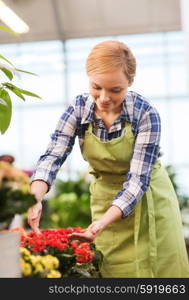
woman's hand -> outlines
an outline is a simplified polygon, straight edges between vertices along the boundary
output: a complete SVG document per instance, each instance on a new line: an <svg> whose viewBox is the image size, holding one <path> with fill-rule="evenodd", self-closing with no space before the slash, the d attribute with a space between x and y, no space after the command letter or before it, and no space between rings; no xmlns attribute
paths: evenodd
<svg viewBox="0 0 189 300"><path fill-rule="evenodd" d="M90 243L94 241L95 239L100 233L104 228L104 224L100 221L96 221L89 225L89 227L82 233L73 233L69 235L69 239L74 240L78 240L82 242L88 242Z"/></svg>
<svg viewBox="0 0 189 300"><path fill-rule="evenodd" d="M97 236L98 235L102 232L101 231L105 229L108 225L121 218L123 214L120 208L114 205L112 205L102 217L98 220L89 225L89 227L82 233L74 233L70 234L69 238L73 240L79 240L83 242L93 242Z"/></svg>
<svg viewBox="0 0 189 300"><path fill-rule="evenodd" d="M39 223L42 211L42 203L41 203L44 197L48 190L48 185L45 181L41 180L36 180L31 183L31 189L30 187L31 195L32 193L35 197L37 201L37 203L30 208L29 207L28 214L28 222L32 229L37 233L39 233Z"/></svg>
<svg viewBox="0 0 189 300"><path fill-rule="evenodd" d="M41 201L37 202L36 204L29 208L28 213L28 222L34 232L39 233L39 223L42 211L42 205Z"/></svg>

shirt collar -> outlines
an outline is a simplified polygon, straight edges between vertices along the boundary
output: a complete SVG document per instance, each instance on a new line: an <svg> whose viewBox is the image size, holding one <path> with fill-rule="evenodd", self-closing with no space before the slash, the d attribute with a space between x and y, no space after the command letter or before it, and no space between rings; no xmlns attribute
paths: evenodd
<svg viewBox="0 0 189 300"><path fill-rule="evenodd" d="M81 124L85 124L90 123L94 121L94 109L95 103L92 96L91 97L90 93L87 99L84 107L83 116L81 122Z"/></svg>
<svg viewBox="0 0 189 300"><path fill-rule="evenodd" d="M131 122L131 120L128 110L127 106L128 102L127 104L128 100L128 96L127 94L123 102L122 110L120 114L120 119L128 122Z"/></svg>
<svg viewBox="0 0 189 300"><path fill-rule="evenodd" d="M90 123L94 121L94 109L95 103L93 98L89 93L88 99L87 97L86 103L84 107L83 118L82 116L81 124L85 124ZM128 101L130 97L130 93L128 93L124 99L121 113L120 114L120 119L123 120L128 121L126 122L131 122L131 120L130 116L128 112L127 105L127 101Z"/></svg>

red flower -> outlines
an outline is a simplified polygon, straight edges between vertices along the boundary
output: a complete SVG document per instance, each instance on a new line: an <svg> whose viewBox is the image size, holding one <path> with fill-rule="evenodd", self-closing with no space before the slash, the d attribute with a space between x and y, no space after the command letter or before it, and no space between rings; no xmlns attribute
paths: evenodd
<svg viewBox="0 0 189 300"><path fill-rule="evenodd" d="M74 253L77 254L77 258L76 259L78 263L84 263L91 262L93 260L94 256L94 252L90 250L90 248L89 243L81 243L78 247L74 249Z"/></svg>
<svg viewBox="0 0 189 300"><path fill-rule="evenodd" d="M56 250L63 252L69 248L72 253L76 254L76 261L79 263L87 263L92 261L94 257L94 253L95 252L91 251L89 243L82 243L78 241L70 241L68 237L69 234L75 232L83 232L83 228L78 227L74 228L49 230L41 230L39 234L31 232L24 236L21 236L21 246L28 248L33 252L37 252L43 254L50 251L52 253Z"/></svg>

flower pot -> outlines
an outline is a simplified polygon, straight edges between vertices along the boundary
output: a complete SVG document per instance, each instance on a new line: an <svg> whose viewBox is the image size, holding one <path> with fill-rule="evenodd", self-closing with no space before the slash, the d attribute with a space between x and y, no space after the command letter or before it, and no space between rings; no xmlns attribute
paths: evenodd
<svg viewBox="0 0 189 300"><path fill-rule="evenodd" d="M20 266L19 262L20 254L20 238L19 233L15 232L0 232L0 278L16 278L21 277Z"/></svg>

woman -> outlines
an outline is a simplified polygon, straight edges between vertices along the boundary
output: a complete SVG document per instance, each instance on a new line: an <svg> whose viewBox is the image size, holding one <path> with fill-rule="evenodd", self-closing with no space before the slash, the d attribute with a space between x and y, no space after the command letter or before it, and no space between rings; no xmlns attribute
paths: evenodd
<svg viewBox="0 0 189 300"><path fill-rule="evenodd" d="M147 100L137 93L128 90L134 79L136 68L136 61L130 49L123 43L116 41L105 41L95 46L87 58L86 68L89 79L89 94L84 94L76 97L75 106L69 106L63 114L52 137L46 153L39 160L31 186L31 192L36 196L38 203L29 209L28 221L33 229L37 232L42 208L41 201L53 182L59 169L72 149L75 138L78 134L81 149L84 159L88 161L90 166L90 173L94 176L90 187L91 199L92 224L82 234L72 234L71 239L78 239L82 241L95 242L97 247L104 255L104 261L101 270L102 277L189 277L188 261L182 229L182 225L177 198L167 173L159 161L160 152L159 148L160 138L160 120L158 112Z"/></svg>

